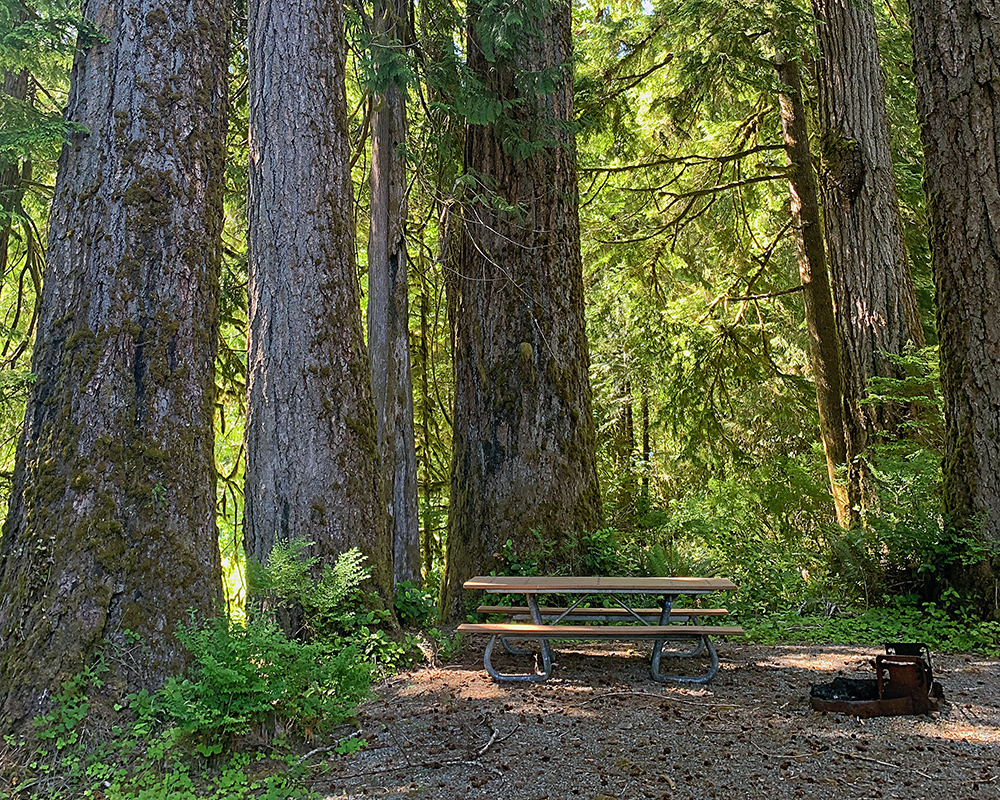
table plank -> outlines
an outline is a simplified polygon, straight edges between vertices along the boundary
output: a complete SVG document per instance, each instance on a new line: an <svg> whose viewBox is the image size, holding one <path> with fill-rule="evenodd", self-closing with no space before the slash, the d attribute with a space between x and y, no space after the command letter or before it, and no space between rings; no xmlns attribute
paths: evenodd
<svg viewBox="0 0 1000 800"><path fill-rule="evenodd" d="M649 577L639 578L595 576L583 577L511 576L476 576L465 582L463 588L501 594L506 593L625 594L697 594L715 591L737 589L733 582L725 578L670 577Z"/></svg>
<svg viewBox="0 0 1000 800"><path fill-rule="evenodd" d="M459 633L504 636L508 637L558 639L613 639L656 640L674 638L691 638L701 636L740 636L745 633L740 626L697 626L687 625L641 626L542 625L510 623L463 623L458 626Z"/></svg>

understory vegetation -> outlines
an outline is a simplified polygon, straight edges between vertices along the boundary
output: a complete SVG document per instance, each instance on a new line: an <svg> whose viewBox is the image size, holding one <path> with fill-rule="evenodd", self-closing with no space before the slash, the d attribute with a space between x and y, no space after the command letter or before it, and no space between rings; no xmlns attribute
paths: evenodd
<svg viewBox="0 0 1000 800"><path fill-rule="evenodd" d="M310 796L310 767L302 752L311 749L343 755L358 751L366 743L354 733L353 716L358 704L370 695L372 684L421 659L450 656L456 642L430 625L435 604L429 594L413 586L401 587L393 615L363 589L370 572L358 550L348 551L314 580L310 575L316 561L304 556L305 543L277 547L268 567L254 569L248 614L237 620L224 613L209 620L192 619L177 633L193 662L185 675L171 677L160 691L118 696L116 687L104 681L109 662L128 663L131 652L105 652L99 661L64 684L52 711L35 719L33 735L23 739L8 737L0 749L0 766L11 774L0 773L21 797L98 798L128 800L259 797L273 799ZM114 717L93 717L88 697L114 695ZM292 637L276 621L289 614L303 621ZM410 628L406 632L390 620L394 617Z"/></svg>

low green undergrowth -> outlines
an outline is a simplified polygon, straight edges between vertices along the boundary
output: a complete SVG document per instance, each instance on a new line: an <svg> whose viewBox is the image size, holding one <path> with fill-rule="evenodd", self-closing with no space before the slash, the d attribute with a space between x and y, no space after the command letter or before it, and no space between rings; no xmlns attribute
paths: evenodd
<svg viewBox="0 0 1000 800"><path fill-rule="evenodd" d="M931 603L921 603L916 597L906 597L885 607L848 611L834 611L832 615L814 614L799 615L793 609L764 615L742 615L737 618L747 634L746 641L761 644L798 643L828 645L868 645L879 646L891 642L922 642L934 652L973 652L1000 658L1000 622L979 621L945 610Z"/></svg>
<svg viewBox="0 0 1000 800"><path fill-rule="evenodd" d="M11 798L94 798L98 800L224 800L251 797L279 800L315 797L308 784L309 775L296 752L307 739L311 746L344 726L369 691L373 668L352 649L336 650L318 643L304 643L289 639L272 621L262 617L239 624L220 618L202 622L192 620L178 635L193 659L185 675L172 677L159 692L140 691L117 700L110 708L103 660L64 684L51 711L35 719L33 737L6 740L9 760L19 764ZM355 751L360 740L349 737L337 746L342 753ZM103 705L102 714L91 719L91 706Z"/></svg>
<svg viewBox="0 0 1000 800"><path fill-rule="evenodd" d="M0 778L16 788L10 796L16 800L32 798L115 800L225 800L252 797L273 800L318 797L311 787L316 776L300 753L319 747L332 754L349 755L365 747L365 741L349 733L357 705L367 697L374 678L422 657L421 645L446 655L455 641L432 627L435 604L431 594L413 583L399 586L393 610L365 590L370 572L357 550L345 553L332 565L319 570L301 542L276 547L270 564L251 575L251 607L235 620L224 614L210 619L192 618L178 630L178 638L190 654L190 667L156 692L141 691L122 697L109 675L118 673L114 651L63 685L50 712L36 719L32 736L0 743ZM300 627L290 632L278 623L297 618Z"/></svg>

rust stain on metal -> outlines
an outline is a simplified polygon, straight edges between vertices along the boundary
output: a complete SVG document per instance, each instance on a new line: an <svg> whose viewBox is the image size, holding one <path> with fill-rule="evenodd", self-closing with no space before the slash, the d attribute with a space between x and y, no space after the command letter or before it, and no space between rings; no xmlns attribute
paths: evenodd
<svg viewBox="0 0 1000 800"><path fill-rule="evenodd" d="M933 680L930 652L926 645L914 643L886 644L886 654L877 656L874 662L876 679L858 679L836 678L832 683L812 686L810 701L812 708L819 711L831 711L864 718L887 716L928 714L938 710L943 694L941 685Z"/></svg>

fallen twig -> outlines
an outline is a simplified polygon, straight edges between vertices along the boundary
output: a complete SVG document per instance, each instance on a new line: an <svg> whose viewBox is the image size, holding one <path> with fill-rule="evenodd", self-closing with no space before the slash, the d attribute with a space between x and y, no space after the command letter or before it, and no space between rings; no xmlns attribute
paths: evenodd
<svg viewBox="0 0 1000 800"><path fill-rule="evenodd" d="M588 704L594 701L619 696L642 696L702 707L737 708L736 704L728 703L717 703L692 701L679 698L673 695L638 691L617 691L593 696L587 699L565 706L565 708L571 708Z"/></svg>
<svg viewBox="0 0 1000 800"><path fill-rule="evenodd" d="M491 736L485 745L478 750L475 757L478 758L485 754L494 743L499 735L498 729L493 726L489 723L488 718L484 714L482 722L490 728L491 732Z"/></svg>
<svg viewBox="0 0 1000 800"><path fill-rule="evenodd" d="M408 752L409 747L403 747L400 743L396 732L387 725L385 725L385 729L388 734L393 740L397 748L402 754L404 759L409 766L410 762ZM410 746L410 742L407 739L406 743Z"/></svg>
<svg viewBox="0 0 1000 800"><path fill-rule="evenodd" d="M360 729L350 735L343 737L330 745L313 749L299 758L295 765L296 767L306 760L317 754L327 752L334 750L344 742L361 735Z"/></svg>
<svg viewBox="0 0 1000 800"><path fill-rule="evenodd" d="M808 757L811 754L801 753L789 753L781 754L768 752L751 740L750 739L750 744L761 753L766 756L772 758L800 759Z"/></svg>
<svg viewBox="0 0 1000 800"><path fill-rule="evenodd" d="M930 780L945 780L946 778L939 776L933 776L922 771L879 760L834 748L831 752L850 758L864 761L886 767L903 771L909 771L915 774Z"/></svg>
<svg viewBox="0 0 1000 800"><path fill-rule="evenodd" d="M438 769L442 767L459 765L474 766L489 771L502 778L502 773L497 769L476 760L453 759L442 761L435 760L419 762L415 764L406 764L369 770L334 776L334 780L344 781L356 778L416 768Z"/></svg>
<svg viewBox="0 0 1000 800"><path fill-rule="evenodd" d="M512 730L498 740L500 742L502 742L509 738L523 725L519 722Z"/></svg>

